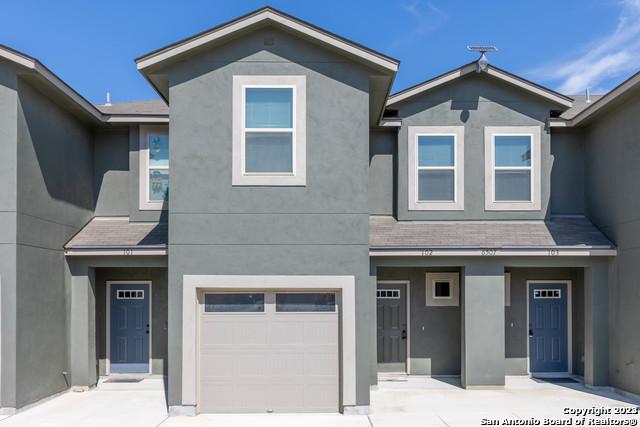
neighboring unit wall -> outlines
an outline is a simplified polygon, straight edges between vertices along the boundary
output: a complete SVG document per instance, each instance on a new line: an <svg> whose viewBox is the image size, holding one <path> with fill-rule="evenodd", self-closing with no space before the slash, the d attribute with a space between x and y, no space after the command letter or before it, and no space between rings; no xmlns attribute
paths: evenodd
<svg viewBox="0 0 640 427"><path fill-rule="evenodd" d="M398 190L397 203L399 220L461 220L502 219L543 219L548 215L551 164L550 139L546 123L550 110L557 107L547 101L485 75L472 74L408 99L392 106L402 118L402 126L398 135ZM539 126L541 131L541 211L485 211L485 151L484 130L485 126ZM464 211L408 211L408 126L464 126L464 202Z"/></svg>
<svg viewBox="0 0 640 427"><path fill-rule="evenodd" d="M100 376L106 374L107 343L106 328L107 315L106 311L107 307L106 282L111 281L152 281L151 322L151 348L152 374L167 375L167 333L168 329L167 312L167 268L95 268L95 292L96 304L95 308L96 328L96 356L98 360Z"/></svg>
<svg viewBox="0 0 640 427"><path fill-rule="evenodd" d="M570 215L584 215L584 201L585 195L584 176L584 135L581 129L565 129L553 128L551 135L551 192L550 196L551 214Z"/></svg>
<svg viewBox="0 0 640 427"><path fill-rule="evenodd" d="M179 62L169 70L171 119L170 132L172 140L180 142L170 145L171 176L169 231L169 405L182 405L181 387L182 353L182 284L184 274L247 275L355 275L356 317L357 405L369 405L370 323L371 319L368 293L368 195L369 125L369 72L358 65L307 42L275 29L261 29L213 50L202 52L196 57ZM232 187L232 75L305 75L307 92L306 154L306 187ZM274 39L273 46L265 46L265 37Z"/></svg>
<svg viewBox="0 0 640 427"><path fill-rule="evenodd" d="M529 356L527 352L528 329L527 318L527 306L528 302L527 289L527 281L540 280L571 280L571 335L569 339L572 344L572 373L583 376L584 370L584 292L583 283L584 273L582 268L511 268L506 270L510 273L510 306L505 307L505 349L506 375L528 375L528 364Z"/></svg>
<svg viewBox="0 0 640 427"><path fill-rule="evenodd" d="M397 130L372 130L370 135L369 156L369 213L373 215L393 215L395 211L396 201L396 189L397 183L396 179L397 173L396 169L397 149Z"/></svg>
<svg viewBox="0 0 640 427"><path fill-rule="evenodd" d="M131 188L129 168L129 126L113 128L99 128L94 131L94 178L95 216L129 216L130 208L130 194Z"/></svg>
<svg viewBox="0 0 640 427"><path fill-rule="evenodd" d="M586 140L585 172L586 208L589 217L618 247L618 255L613 260L610 271L609 301L610 331L609 343L610 349L610 381L613 386L635 393L640 393L640 341L638 333L640 325L640 261L640 167L640 92L637 88L626 94L625 99L597 117L585 130Z"/></svg>
<svg viewBox="0 0 640 427"><path fill-rule="evenodd" d="M15 328L16 314L15 310L16 290L16 252L17 166L17 80L14 67L9 64L0 61L0 408L15 408L15 368L16 358L15 347L16 333Z"/></svg>
<svg viewBox="0 0 640 427"><path fill-rule="evenodd" d="M65 285L65 262L62 248L65 242L91 218L93 209L93 154L91 134L89 128L50 99L20 79L18 86L18 150L17 244L16 335L21 338L16 341L16 352L19 356L16 361L16 407L20 407L67 388L67 383L63 372L68 371L67 334L67 289Z"/></svg>
<svg viewBox="0 0 640 427"><path fill-rule="evenodd" d="M445 268L379 268L377 277L378 281L391 280L408 280L410 284L409 320L409 339L410 345L408 350L409 364L409 374L416 375L459 375L461 366L461 315L459 306L426 306L426 272L456 272L460 274L459 269Z"/></svg>

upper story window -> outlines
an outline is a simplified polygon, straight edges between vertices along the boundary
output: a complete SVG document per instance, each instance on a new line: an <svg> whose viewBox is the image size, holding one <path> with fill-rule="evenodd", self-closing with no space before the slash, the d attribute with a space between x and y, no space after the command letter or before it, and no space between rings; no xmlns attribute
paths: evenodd
<svg viewBox="0 0 640 427"><path fill-rule="evenodd" d="M306 180L306 76L234 76L233 83L233 163L232 184L250 186L305 186Z"/></svg>
<svg viewBox="0 0 640 427"><path fill-rule="evenodd" d="M408 153L409 167L408 186L409 210L464 210L464 127L460 126L443 127L439 126L410 126L408 130Z"/></svg>
<svg viewBox="0 0 640 427"><path fill-rule="evenodd" d="M155 210L166 209L168 199L169 185L169 138L167 126L140 126L140 133L139 159L140 185L140 210Z"/></svg>
<svg viewBox="0 0 640 427"><path fill-rule="evenodd" d="M540 169L540 128L536 126L529 127L485 127L485 210L540 210L540 188L541 184Z"/></svg>

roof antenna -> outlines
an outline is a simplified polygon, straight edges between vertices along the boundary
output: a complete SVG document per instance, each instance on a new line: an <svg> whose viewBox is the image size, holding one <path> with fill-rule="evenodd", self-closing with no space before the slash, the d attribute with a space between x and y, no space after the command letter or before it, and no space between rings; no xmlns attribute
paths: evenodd
<svg viewBox="0 0 640 427"><path fill-rule="evenodd" d="M477 61L477 67L476 71L479 73L487 70L489 63L488 59L485 54L488 52L496 52L499 50L495 46L491 45L471 45L466 48L472 52L480 52L480 56Z"/></svg>
<svg viewBox="0 0 640 427"><path fill-rule="evenodd" d="M110 92L107 91L106 94L106 103L103 105L108 106L112 106L110 96Z"/></svg>
<svg viewBox="0 0 640 427"><path fill-rule="evenodd" d="M587 87L585 93L586 91L586 98L585 102L587 103L591 103L590 93L590 89L591 88Z"/></svg>

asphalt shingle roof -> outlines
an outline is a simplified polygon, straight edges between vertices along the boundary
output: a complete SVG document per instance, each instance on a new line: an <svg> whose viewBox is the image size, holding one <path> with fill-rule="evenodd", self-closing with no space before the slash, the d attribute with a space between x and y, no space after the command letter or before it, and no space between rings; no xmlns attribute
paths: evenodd
<svg viewBox="0 0 640 427"><path fill-rule="evenodd" d="M150 100L136 101L112 103L111 105L100 104L95 106L104 114L123 115L169 115L169 109L167 105L163 100L158 99L156 100Z"/></svg>
<svg viewBox="0 0 640 427"><path fill-rule="evenodd" d="M587 99L585 95L572 95L571 97L574 99L573 106L569 109L563 112L560 117L566 120L570 120L577 116L581 112L592 104L599 99L605 95L590 95L590 102L587 102Z"/></svg>
<svg viewBox="0 0 640 427"><path fill-rule="evenodd" d="M166 223L146 222L130 222L128 218L124 217L120 218L99 218L94 218L69 241L65 246L66 249L90 248L118 248L153 247L164 248L167 244L167 235L168 229Z"/></svg>
<svg viewBox="0 0 640 427"><path fill-rule="evenodd" d="M387 247L424 247L437 248L444 247L467 248L512 248L599 247L614 248L613 244L587 219L579 218L560 218L547 221L481 221L421 222L399 221L390 216L370 216L370 246L382 248Z"/></svg>

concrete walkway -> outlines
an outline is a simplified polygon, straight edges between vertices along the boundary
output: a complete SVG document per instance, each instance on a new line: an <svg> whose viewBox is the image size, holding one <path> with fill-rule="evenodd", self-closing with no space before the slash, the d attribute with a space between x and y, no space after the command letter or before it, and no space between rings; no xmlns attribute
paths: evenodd
<svg viewBox="0 0 640 427"><path fill-rule="evenodd" d="M518 377L507 378L507 388L501 390L466 390L459 388L459 379L444 379L399 376L381 378L378 388L371 393L371 415L367 416L344 416L337 414L314 414L200 415L196 417L167 417L163 378L147 378L137 383L112 383L101 381L95 390L78 393L69 392L0 421L0 427L13 426L65 426L154 427L209 426L322 427L326 426L345 427L423 427L427 426L464 427L480 426L482 419L496 420L537 418L568 419L563 413L564 408L611 408L640 405L640 400L607 391L592 391L575 382L553 383ZM640 415L628 416L613 415L606 417L640 421Z"/></svg>
<svg viewBox="0 0 640 427"><path fill-rule="evenodd" d="M635 406L640 405L640 399L628 398L608 390L600 391L589 390L579 383L566 380L549 382L523 377L507 377L505 389L494 390L468 390L462 389L458 378L398 377L380 377L378 389L371 394L371 410L370 417L373 427L424 427L428 426L449 427L471 427L483 425L482 419L497 420L501 426L504 419L525 420L535 418L542 422L545 418L563 420L571 417L563 413L565 408L577 408ZM640 415L610 417L619 419L633 419L640 422Z"/></svg>

